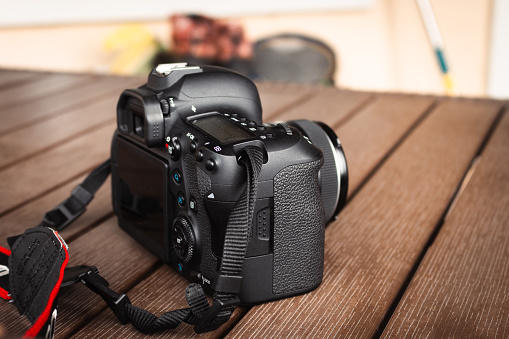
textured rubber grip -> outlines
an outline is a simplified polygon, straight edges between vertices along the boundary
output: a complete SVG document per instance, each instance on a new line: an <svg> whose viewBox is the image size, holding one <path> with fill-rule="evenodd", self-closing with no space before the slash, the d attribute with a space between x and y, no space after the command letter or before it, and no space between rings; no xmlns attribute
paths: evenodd
<svg viewBox="0 0 509 339"><path fill-rule="evenodd" d="M323 163L323 159L312 162L289 166L280 171L274 178L274 254L273 277L273 293L278 294L309 290L314 288L321 283L323 275L324 251L324 209L320 194L318 179L318 172Z"/></svg>

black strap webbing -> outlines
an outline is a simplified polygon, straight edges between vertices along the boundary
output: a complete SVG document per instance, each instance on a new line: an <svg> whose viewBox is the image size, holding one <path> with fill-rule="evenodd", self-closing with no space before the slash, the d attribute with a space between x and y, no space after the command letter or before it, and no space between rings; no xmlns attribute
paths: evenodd
<svg viewBox="0 0 509 339"><path fill-rule="evenodd" d="M247 178L246 188L243 194L239 199L231 212L226 231L222 260L218 278L214 281L212 286L215 292L214 299L225 300L234 303L241 286L243 265L248 243L253 217L255 201L256 201L258 177L263 163L263 154L258 148L252 147L245 147L244 152L245 156L241 156L240 160L246 168ZM214 320L216 328L227 321L230 317L235 307L225 307ZM200 330L200 324L196 327Z"/></svg>
<svg viewBox="0 0 509 339"><path fill-rule="evenodd" d="M119 294L110 289L106 280L98 275L98 270L91 266L80 266L67 268L63 279L62 286L67 286L80 281L103 298L122 323L130 322L139 330L145 333L153 333L167 329L173 329L183 322L194 325L196 333L201 333L214 330L229 320L231 315L240 302L238 296L241 287L243 266L251 228L257 192L257 184L263 161L263 153L258 147L246 147L241 152L239 162L245 166L247 178L246 188L232 210L227 225L224 243L223 256L218 276L211 285L214 291L213 303L210 307L201 285L191 283L186 289L186 299L190 307L169 312L158 317L145 310L132 305L125 294ZM81 215L111 172L111 162L107 160L91 172L84 181L73 190L71 196L64 201L51 211L47 212L40 226L55 228L60 230L66 227Z"/></svg>
<svg viewBox="0 0 509 339"><path fill-rule="evenodd" d="M86 211L86 207L94 197L94 195L103 184L111 172L111 167L110 158L96 168L86 177L84 181L73 189L71 196L61 203L54 209L45 213L41 226L50 227L57 230L63 229L75 220Z"/></svg>

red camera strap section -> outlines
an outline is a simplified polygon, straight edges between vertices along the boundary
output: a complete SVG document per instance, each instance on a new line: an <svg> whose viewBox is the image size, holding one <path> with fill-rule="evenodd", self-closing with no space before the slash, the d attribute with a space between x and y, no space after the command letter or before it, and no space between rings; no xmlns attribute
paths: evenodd
<svg viewBox="0 0 509 339"><path fill-rule="evenodd" d="M12 298L8 292L9 288L9 276L8 259L11 254L11 251L0 246L0 297L6 300L11 300Z"/></svg>
<svg viewBox="0 0 509 339"><path fill-rule="evenodd" d="M45 227L37 227L26 230L22 236L17 237L11 251L0 247L0 271L2 275L0 283L0 293L2 298L12 301L22 315L26 315L28 319L32 322L32 326L26 331L25 337L53 337L54 321L56 317L57 298L64 276L64 271L69 259L67 246L57 232Z"/></svg>

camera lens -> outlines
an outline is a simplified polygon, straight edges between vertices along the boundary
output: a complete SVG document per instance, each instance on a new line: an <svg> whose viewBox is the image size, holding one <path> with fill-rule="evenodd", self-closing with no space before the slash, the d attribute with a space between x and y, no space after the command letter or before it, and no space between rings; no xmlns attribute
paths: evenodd
<svg viewBox="0 0 509 339"><path fill-rule="evenodd" d="M293 121L289 121L288 124L298 129L304 136L308 137L313 144L322 150L324 158L324 163L319 172L319 176L320 190L325 212L325 218L326 222L334 220L344 206L346 202L348 187L348 173L346 159L340 142L334 131L324 123L306 120L297 120Z"/></svg>

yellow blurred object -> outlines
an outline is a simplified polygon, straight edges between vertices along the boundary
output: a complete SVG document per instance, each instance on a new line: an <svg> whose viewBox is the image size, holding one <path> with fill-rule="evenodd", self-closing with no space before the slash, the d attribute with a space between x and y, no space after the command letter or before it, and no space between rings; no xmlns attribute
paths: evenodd
<svg viewBox="0 0 509 339"><path fill-rule="evenodd" d="M457 89L456 91L455 83L452 76L448 73L443 75L443 80L446 91L446 95L451 96L457 96L458 94Z"/></svg>
<svg viewBox="0 0 509 339"><path fill-rule="evenodd" d="M106 52L118 54L110 66L110 73L120 75L127 75L145 71L144 67L150 62L154 55L158 52L160 45L146 28L139 24L129 24L116 31L106 38L103 46Z"/></svg>

